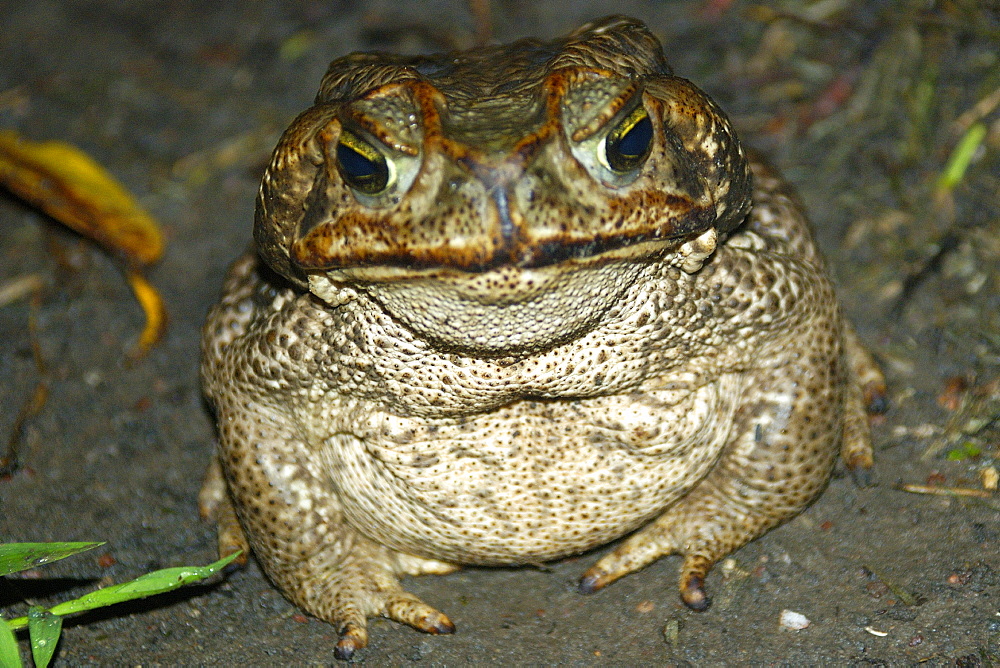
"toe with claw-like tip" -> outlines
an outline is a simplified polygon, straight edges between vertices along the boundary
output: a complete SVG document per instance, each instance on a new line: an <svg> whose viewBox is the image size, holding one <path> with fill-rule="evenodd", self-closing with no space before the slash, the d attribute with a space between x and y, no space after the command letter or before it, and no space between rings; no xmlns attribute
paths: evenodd
<svg viewBox="0 0 1000 668"><path fill-rule="evenodd" d="M706 593L704 589L704 579L699 576L693 575L687 577L682 580L681 587L681 598L684 604L690 609L697 612L702 612L707 610L711 604L711 600Z"/></svg>
<svg viewBox="0 0 1000 668"><path fill-rule="evenodd" d="M594 593L605 586L602 580L603 573L594 571L596 569L592 569L582 576L578 584L578 591L583 594L590 594Z"/></svg>
<svg viewBox="0 0 1000 668"><path fill-rule="evenodd" d="M350 623L345 625L340 634L340 638L335 648L334 654L337 659L342 660L350 660L356 652L366 646L368 638L366 628Z"/></svg>
<svg viewBox="0 0 1000 668"><path fill-rule="evenodd" d="M455 633L456 628L454 624L445 614L435 611L434 615L427 619L417 628L422 631L434 635L443 635Z"/></svg>

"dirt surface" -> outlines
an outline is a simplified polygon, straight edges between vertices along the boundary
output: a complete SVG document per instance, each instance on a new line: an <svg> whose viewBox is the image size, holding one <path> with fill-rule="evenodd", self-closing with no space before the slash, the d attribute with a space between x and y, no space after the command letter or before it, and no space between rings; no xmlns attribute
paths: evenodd
<svg viewBox="0 0 1000 668"><path fill-rule="evenodd" d="M911 494L897 488L906 482L983 490L982 472L998 464L997 385L1000 351L1000 121L988 98L1000 85L996 3L882 3L841 1L821 3L616 2L613 9L644 19L661 38L676 71L701 85L729 112L748 143L761 148L798 187L829 256L848 312L888 373L892 407L875 429L877 464L868 487L839 472L810 510L737 553L707 579L716 604L702 615L681 607L674 587L679 559L669 557L591 597L575 593L575 581L596 553L535 569L476 569L407 581L405 586L449 615L459 628L452 637L429 637L388 621L372 621L370 646L358 658L373 664L798 664L987 665L1000 661L1000 505L997 500ZM196 497L214 435L197 379L199 326L218 292L225 267L249 242L256 184L278 133L309 104L329 60L353 50L433 51L471 44L475 24L461 2L256 2L0 1L0 124L33 139L62 139L80 146L119 177L162 223L169 243L166 256L149 274L166 299L171 325L166 339L141 364L126 366L124 358L143 321L115 260L12 197L0 193L0 284L35 273L48 285L37 318L37 338L49 367L50 398L41 413L25 425L20 446L21 471L0 480L0 541L106 540L104 549L39 570L41 578L0 581L0 612L21 615L24 599L48 604L161 567L212 562L215 531L197 518ZM59 653L61 664L332 664L335 629L296 612L252 565L224 581L67 622ZM5 440L39 376L31 354L28 301L0 307L0 432ZM608 12L611 2L493 2L494 38L552 37ZM955 188L936 188L956 145L979 122L987 133ZM798 632L778 627L784 609L803 613L812 623Z"/></svg>

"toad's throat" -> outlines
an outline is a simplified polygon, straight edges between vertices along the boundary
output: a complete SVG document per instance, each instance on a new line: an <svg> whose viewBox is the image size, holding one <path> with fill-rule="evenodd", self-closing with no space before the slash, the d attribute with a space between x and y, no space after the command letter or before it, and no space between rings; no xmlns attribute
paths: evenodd
<svg viewBox="0 0 1000 668"><path fill-rule="evenodd" d="M507 267L480 273L449 271L398 271L394 278L387 278L385 269L317 272L309 275L310 291L332 304L342 301L346 289L360 298L374 301L395 320L420 338L444 349L487 356L505 355L513 351L521 355L547 349L581 336L595 328L649 266L642 263L620 261L595 264L568 263L535 269Z"/></svg>

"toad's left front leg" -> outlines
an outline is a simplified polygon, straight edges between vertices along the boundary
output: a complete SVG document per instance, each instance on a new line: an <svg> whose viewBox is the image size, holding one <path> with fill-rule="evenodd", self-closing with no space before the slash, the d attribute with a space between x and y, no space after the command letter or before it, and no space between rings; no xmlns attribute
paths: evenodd
<svg viewBox="0 0 1000 668"><path fill-rule="evenodd" d="M845 416L846 411L860 410L860 402L849 401L854 374L847 368L837 325L814 327L811 334L781 343L764 367L751 372L746 384L748 394L736 414L731 438L715 467L693 490L652 523L629 538L619 548L596 563L581 579L580 590L589 594L667 554L684 555L680 579L681 598L692 610L705 610L711 603L704 590L705 576L718 560L800 512L824 487L844 438L853 440L850 450L871 452L868 428L856 429L860 416Z"/></svg>

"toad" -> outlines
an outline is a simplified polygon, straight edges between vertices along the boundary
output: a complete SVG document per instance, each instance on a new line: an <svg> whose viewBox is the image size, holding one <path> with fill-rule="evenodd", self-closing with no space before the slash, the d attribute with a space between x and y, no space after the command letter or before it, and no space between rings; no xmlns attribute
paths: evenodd
<svg viewBox="0 0 1000 668"><path fill-rule="evenodd" d="M882 397L882 376L845 320L801 208L777 175L743 150L723 112L693 84L672 74L657 39L636 20L609 16L550 43L532 40L427 58L357 53L332 62L313 106L296 118L274 151L257 199L253 249L234 263L203 331L203 386L217 417L219 448L202 493L202 509L219 523L221 553L252 549L268 577L299 607L338 628L337 656L347 658L367 643L366 618L381 615L436 635L455 630L448 616L401 588L400 576L449 573L462 565L521 565L559 559L628 536L582 575L580 590L591 593L665 555L681 554L679 596L693 610L709 606L704 581L714 562L802 511L823 490L839 452L850 469L865 469L873 463L866 407Z"/></svg>

